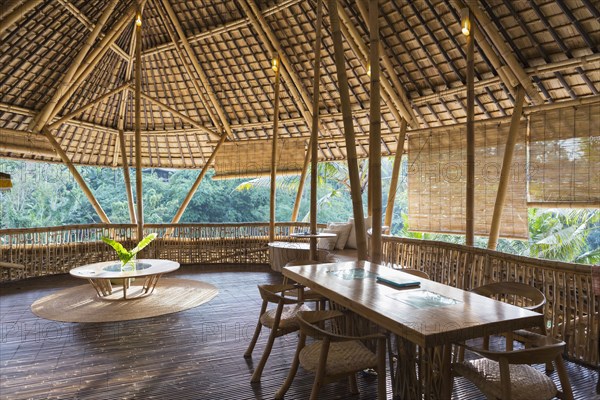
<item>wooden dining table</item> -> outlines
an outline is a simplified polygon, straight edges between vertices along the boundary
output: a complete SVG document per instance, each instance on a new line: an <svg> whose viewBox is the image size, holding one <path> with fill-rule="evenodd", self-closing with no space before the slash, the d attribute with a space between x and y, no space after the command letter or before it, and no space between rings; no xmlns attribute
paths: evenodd
<svg viewBox="0 0 600 400"><path fill-rule="evenodd" d="M451 378L452 344L470 339L542 325L544 315L446 285L405 273L398 270L364 261L351 262L284 267L283 275L322 294L336 304L348 309L393 334L403 343L399 347L418 349L418 358L407 352L400 355L396 374L395 395L401 398L450 398ZM378 277L389 281L412 284L404 288L378 281ZM421 366L417 373L417 361Z"/></svg>

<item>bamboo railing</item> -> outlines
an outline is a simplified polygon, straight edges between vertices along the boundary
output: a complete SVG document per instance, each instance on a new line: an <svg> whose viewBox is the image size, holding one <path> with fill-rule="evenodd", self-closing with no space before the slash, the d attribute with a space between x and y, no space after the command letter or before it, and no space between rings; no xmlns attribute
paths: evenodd
<svg viewBox="0 0 600 400"><path fill-rule="evenodd" d="M518 281L537 287L547 296L545 311L548 333L567 342L567 353L570 358L588 365L598 365L598 348L600 299L594 297L592 287L592 266L558 262L511 255L495 251L442 242L403 238L383 235L382 264L394 268L413 268L426 271L433 280L467 290L494 281ZM123 243L128 248L135 246L136 224L97 224L93 225L74 225L59 227L0 230L0 282L47 275L66 273L71 269L84 264L116 259L114 251L100 240L102 236L108 236ZM147 224L144 233L156 232L159 236L141 253L140 258L166 258L185 264L221 263L226 264L268 264L269 222L227 224ZM294 222L280 222L275 225L274 239L288 241L295 230L308 230L308 223ZM9 268L14 264L24 268Z"/></svg>
<svg viewBox="0 0 600 400"><path fill-rule="evenodd" d="M593 296L592 277L592 266L552 261L512 255L491 250L443 242L385 236L383 240L383 255L382 264L395 268L413 268L427 272L432 280L467 290L492 282L503 281L513 281L525 283L540 289L546 295L547 301L544 311L548 333L567 342L567 354L569 358L589 365L598 365L598 351L600 298Z"/></svg>

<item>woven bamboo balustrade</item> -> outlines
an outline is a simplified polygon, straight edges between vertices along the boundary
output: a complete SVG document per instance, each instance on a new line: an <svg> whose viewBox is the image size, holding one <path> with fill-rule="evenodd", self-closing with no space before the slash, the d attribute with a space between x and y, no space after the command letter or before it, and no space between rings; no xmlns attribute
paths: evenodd
<svg viewBox="0 0 600 400"><path fill-rule="evenodd" d="M600 299L593 296L592 281L592 266L552 261L512 255L490 250L443 242L385 236L383 242L383 257L382 264L396 268L413 268L427 272L432 280L467 290L488 283L500 281L513 281L526 283L539 289L546 295L547 303L544 310L549 334L567 341L567 357L588 365L598 365L598 346Z"/></svg>
<svg viewBox="0 0 600 400"><path fill-rule="evenodd" d="M110 237L120 242L127 248L135 247L136 224L96 224L38 228L7 229L0 230L0 262L22 264L25 268L17 270L10 268L0 268L0 282L25 278L64 273L75 267L89 263L111 260L116 258L114 251L101 240L102 236ZM269 262L268 253L269 224L261 222L237 224L146 224L144 234L155 232L159 235L141 254L141 258L162 258L174 260L184 264L214 263L245 264L265 264ZM296 230L308 230L308 222L276 223L275 240L293 240L288 235Z"/></svg>

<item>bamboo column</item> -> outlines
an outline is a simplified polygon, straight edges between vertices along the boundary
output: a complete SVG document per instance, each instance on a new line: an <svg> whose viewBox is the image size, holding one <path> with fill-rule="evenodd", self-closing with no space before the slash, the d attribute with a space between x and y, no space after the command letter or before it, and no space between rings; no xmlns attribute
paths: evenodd
<svg viewBox="0 0 600 400"><path fill-rule="evenodd" d="M380 109L381 97L380 93L379 40L379 18L378 0L369 0L370 55L371 75L370 80L371 88L370 107L369 168L369 183L371 196L372 224L371 249L371 262L377 264L381 263L382 249L382 199L381 176L381 113Z"/></svg>
<svg viewBox="0 0 600 400"><path fill-rule="evenodd" d="M358 170L355 137L351 109L348 83L345 64L344 50L342 40L339 17L337 9L337 0L328 0L328 7L331 20L332 34L337 74L339 86L347 154L347 159L350 182L353 211L357 240L358 253L357 257L359 261L367 259L367 249L365 225L360 186L360 180Z"/></svg>
<svg viewBox="0 0 600 400"><path fill-rule="evenodd" d="M304 189L308 167L310 161L310 157L312 145L312 134L310 141L309 139L308 149L305 157L301 174L299 180L299 185L297 191L292 213L291 220L293 222L297 221L299 210L301 200Z"/></svg>
<svg viewBox="0 0 600 400"><path fill-rule="evenodd" d="M495 250L497 246L500 228L500 224L508 186L516 141L519 129L525 92L521 85L517 87L517 96L511 122L509 133L506 144L501 172L490 231L488 243L488 249Z"/></svg>
<svg viewBox="0 0 600 400"><path fill-rule="evenodd" d="M137 240L140 241L143 237L144 220L143 209L143 200L142 165L141 148L142 144L141 131L141 78L142 70L141 66L142 28L142 8L138 7L135 24L136 45L135 50L135 94L134 98L135 134L135 155L136 177L136 194Z"/></svg>
<svg viewBox="0 0 600 400"><path fill-rule="evenodd" d="M387 226L391 229L393 217L394 206L397 188L400 172L401 162L406 134L407 123L402 119L397 144L396 154L394 160L390 185L384 223Z"/></svg>
<svg viewBox="0 0 600 400"><path fill-rule="evenodd" d="M466 194L466 246L474 246L474 208L475 160L474 113L474 44L475 20L469 15L470 27L470 34L466 36L467 44L467 120L466 124L467 144L467 171Z"/></svg>
<svg viewBox="0 0 600 400"><path fill-rule="evenodd" d="M318 156L318 141L319 119L319 100L320 78L321 49L323 9L322 1L317 1L317 12L316 35L314 49L315 59L314 63L312 107L312 116L311 145L310 149L311 157L311 179L310 212L310 234L317 234L317 204ZM317 260L317 237L310 237L310 245L309 260Z"/></svg>
<svg viewBox="0 0 600 400"><path fill-rule="evenodd" d="M130 216L130 220L132 224L137 224L137 220L133 200L133 196L130 178L129 166L126 153L126 145L125 138L123 130L119 130L119 136L121 157L123 170L124 182L127 197L128 201L128 207Z"/></svg>
<svg viewBox="0 0 600 400"><path fill-rule="evenodd" d="M66 153L61 147L49 130L45 127L41 130L53 148L65 164L81 188L93 207L103 223L110 223L109 219L91 191L71 161Z"/></svg>
<svg viewBox="0 0 600 400"><path fill-rule="evenodd" d="M275 227L276 195L277 157L278 154L277 149L278 134L279 112L279 103L280 95L279 91L280 81L280 61L279 54L273 61L272 69L273 68L275 72L275 93L274 108L273 129L271 159L270 194L270 214L269 237L269 242L273 242L275 235Z"/></svg>

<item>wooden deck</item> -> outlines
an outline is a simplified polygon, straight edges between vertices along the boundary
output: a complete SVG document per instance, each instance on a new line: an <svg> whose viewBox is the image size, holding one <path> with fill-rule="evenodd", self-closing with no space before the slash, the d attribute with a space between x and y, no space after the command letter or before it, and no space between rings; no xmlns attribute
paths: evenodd
<svg viewBox="0 0 600 400"><path fill-rule="evenodd" d="M44 398L75 399L233 399L271 399L285 377L296 346L296 335L290 335L277 340L260 384L252 386L249 382L254 362L258 362L267 337L263 332L252 360L245 360L242 355L253 332L260 306L256 284L277 282L282 278L265 267L214 266L186 266L169 276L201 280L214 284L219 288L219 295L208 303L187 311L143 320L97 324L60 323L41 319L32 314L29 307L35 300L60 289L83 284L81 280L65 275L37 278L0 285L0 399L39 399ZM597 372L573 363L567 363L576 399L600 399L595 393ZM359 377L360 395L350 397L345 381L328 385L321 392L322 399L376 399L376 380L371 377ZM300 370L285 399L307 399L314 375ZM475 388L461 379L456 379L453 399L484 399Z"/></svg>

